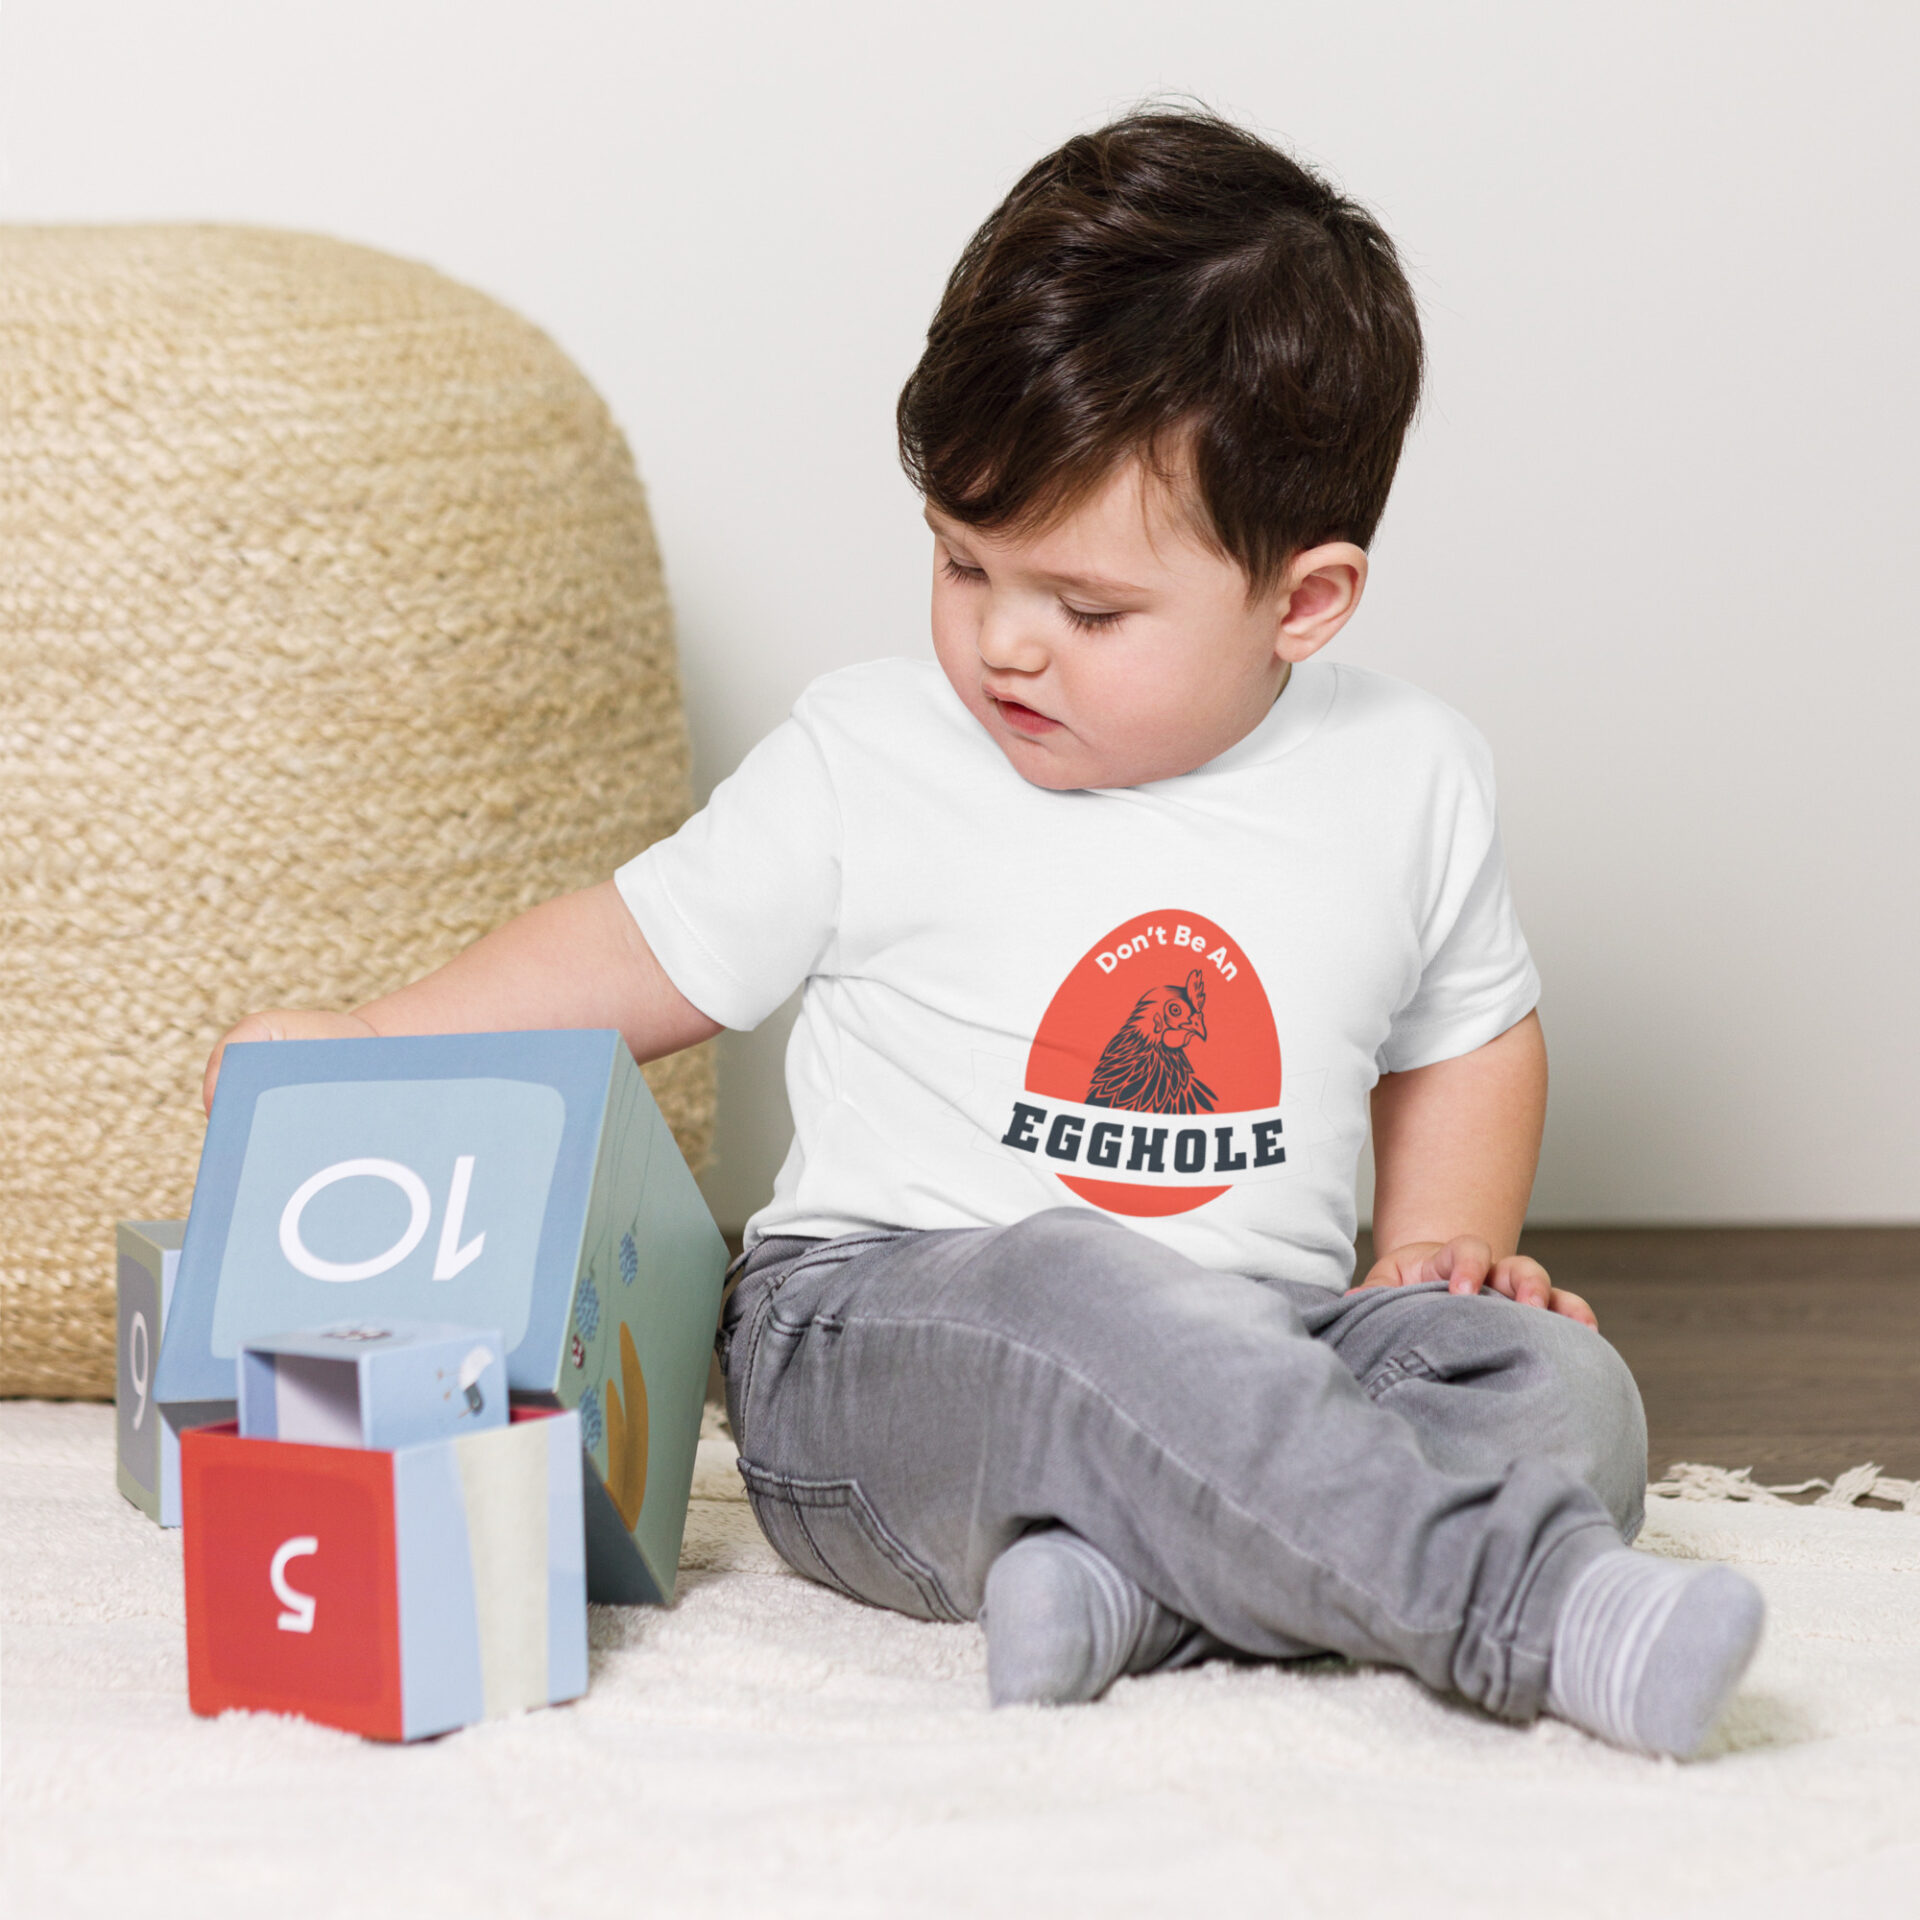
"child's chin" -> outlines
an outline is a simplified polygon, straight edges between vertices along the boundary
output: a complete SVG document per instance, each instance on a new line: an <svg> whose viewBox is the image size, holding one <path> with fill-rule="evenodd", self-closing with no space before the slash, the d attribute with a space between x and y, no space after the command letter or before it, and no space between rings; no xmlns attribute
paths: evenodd
<svg viewBox="0 0 1920 1920"><path fill-rule="evenodd" d="M1064 756L1033 751L1032 742L1016 742L1004 749L1011 765L1028 783L1045 790L1068 791L1122 784L1107 777L1100 769L1073 761Z"/></svg>

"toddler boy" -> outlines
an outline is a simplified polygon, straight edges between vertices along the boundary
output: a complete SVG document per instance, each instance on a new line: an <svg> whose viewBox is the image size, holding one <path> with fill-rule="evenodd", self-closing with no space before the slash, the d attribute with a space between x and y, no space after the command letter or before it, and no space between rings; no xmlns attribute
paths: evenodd
<svg viewBox="0 0 1920 1920"><path fill-rule="evenodd" d="M1224 1650L1277 1659L1325 1650L1397 1665L1517 1722L1551 1711L1627 1748L1694 1752L1753 1652L1762 1608L1740 1576L1632 1554L1647 1464L1638 1393L1583 1304L1514 1252L1537 1156L1547 1080L1534 970L1508 898L1486 747L1456 714L1406 686L1319 657L1355 610L1422 371L1416 308L1389 239L1364 212L1257 138L1202 114L1143 113L1071 142L1032 169L966 247L899 404L900 446L934 532L933 663L891 659L824 677L686 826L599 886L533 910L428 978L352 1015L254 1015L228 1037L616 1025L642 1060L760 1020L806 983L787 1068L797 1136L733 1277L719 1342L743 1476L765 1533L796 1570L867 1602L984 1625L995 1702L1087 1701L1117 1678ZM1352 1291L1353 1171L1370 1107L1378 1170L1375 1267Z"/></svg>

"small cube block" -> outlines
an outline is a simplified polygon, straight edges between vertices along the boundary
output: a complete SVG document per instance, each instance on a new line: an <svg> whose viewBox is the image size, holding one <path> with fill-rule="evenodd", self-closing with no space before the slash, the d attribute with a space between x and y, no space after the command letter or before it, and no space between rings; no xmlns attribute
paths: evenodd
<svg viewBox="0 0 1920 1920"><path fill-rule="evenodd" d="M182 1472L190 1702L200 1715L238 1708L290 1713L380 1739L413 1740L515 1711L578 1697L587 1685L586 1600L578 1415L527 1409L508 1425L394 1451L243 1438L232 1424L196 1429L182 1438Z"/></svg>
<svg viewBox="0 0 1920 1920"><path fill-rule="evenodd" d="M435 1439L507 1424L508 1399L503 1344L498 1331L390 1320L379 1324L358 1323L246 1342L240 1351L238 1422L242 1437L390 1451Z"/></svg>

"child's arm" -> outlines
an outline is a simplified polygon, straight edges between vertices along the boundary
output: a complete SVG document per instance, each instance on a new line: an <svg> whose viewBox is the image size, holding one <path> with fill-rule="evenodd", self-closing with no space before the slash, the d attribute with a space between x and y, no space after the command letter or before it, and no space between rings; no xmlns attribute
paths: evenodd
<svg viewBox="0 0 1920 1920"><path fill-rule="evenodd" d="M1547 1059L1538 1016L1531 1013L1507 1032L1469 1054L1380 1078L1371 1100L1376 1169L1374 1244L1382 1251L1361 1285L1371 1287L1446 1281L1454 1293L1473 1293L1485 1285L1523 1304L1546 1307L1592 1326L1596 1317L1578 1296L1554 1286L1538 1263L1515 1252L1535 1172L1546 1106Z"/></svg>
<svg viewBox="0 0 1920 1920"><path fill-rule="evenodd" d="M572 1027L618 1028L638 1062L653 1059L709 1038L722 1029L679 994L654 956L612 880L545 902L493 931L433 973L352 1013L278 1009L249 1015L229 1031L214 1049L205 1073L202 1098L210 1109L223 1051L229 1042Z"/></svg>

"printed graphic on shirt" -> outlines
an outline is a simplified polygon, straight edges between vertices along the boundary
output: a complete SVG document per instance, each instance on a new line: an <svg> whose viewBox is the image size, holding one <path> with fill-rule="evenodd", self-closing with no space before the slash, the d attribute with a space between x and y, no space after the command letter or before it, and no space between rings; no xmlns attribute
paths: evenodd
<svg viewBox="0 0 1920 1920"><path fill-rule="evenodd" d="M1182 908L1138 914L1100 938L1074 966L1052 998L1033 1039L1024 1074L1024 1097L1016 1097L1000 1145L1035 1157L1075 1195L1105 1210L1136 1216L1167 1216L1200 1207L1243 1179L1268 1177L1285 1162L1279 1041L1267 996L1245 951L1214 922Z"/></svg>

